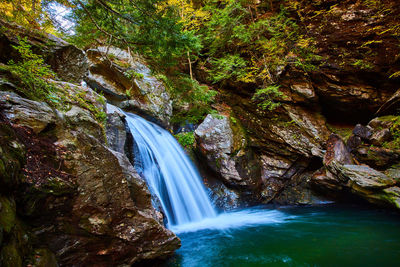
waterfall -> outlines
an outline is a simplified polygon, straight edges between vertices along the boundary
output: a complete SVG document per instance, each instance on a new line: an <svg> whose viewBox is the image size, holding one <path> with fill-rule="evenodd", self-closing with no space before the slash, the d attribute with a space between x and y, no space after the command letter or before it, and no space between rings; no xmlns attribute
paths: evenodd
<svg viewBox="0 0 400 267"><path fill-rule="evenodd" d="M147 182L151 192L158 197L168 220L168 226L179 225L200 221L207 218L216 217L216 212L210 201L197 171L178 143L171 134L157 125L146 120L134 114L125 113L127 122L135 141L135 167Z"/></svg>

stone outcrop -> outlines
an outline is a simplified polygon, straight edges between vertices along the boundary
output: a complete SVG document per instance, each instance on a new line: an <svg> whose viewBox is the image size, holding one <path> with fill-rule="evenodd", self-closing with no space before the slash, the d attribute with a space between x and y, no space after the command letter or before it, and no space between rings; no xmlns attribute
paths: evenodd
<svg viewBox="0 0 400 267"><path fill-rule="evenodd" d="M310 172L306 172L314 153L322 156L322 147L313 137L313 143L309 142L304 144L285 135L293 133L289 127L275 128L276 133L280 134L283 140L290 142L287 146L300 148L308 158L290 157L273 153L261 154L255 152L259 149L250 146L254 140L249 140L247 135L239 121L235 117L224 115L208 115L195 131L198 152L207 164L217 175L228 188L238 191L240 197L231 197L236 193L227 191L221 186L214 186L212 196L219 196L231 203L233 208L244 204L274 201L281 204L304 204L319 203L321 199L314 195L309 184ZM296 119L303 129L302 133L306 141L313 133L322 133L319 137L322 143L323 136L328 131L313 121L309 121L307 117L298 117L294 114L292 119ZM291 191L285 191L288 187Z"/></svg>
<svg viewBox="0 0 400 267"><path fill-rule="evenodd" d="M136 113L165 127L169 127L172 114L172 101L163 83L153 75L143 59L138 56L133 56L127 52L113 47L100 47L87 50L90 61L90 72L86 80L87 84L93 88L104 93L105 96L114 104L126 110Z"/></svg>
<svg viewBox="0 0 400 267"><path fill-rule="evenodd" d="M0 36L0 62L5 63L11 60L20 60L20 55L12 46L17 46L19 42L16 36L26 37L28 42L32 47L33 52L42 56L47 64L50 65L53 70L61 80L76 83L80 83L88 73L88 61L85 52L57 37L53 35L34 31L36 30L29 31L15 24L6 23L6 22L0 19L0 25L7 31L1 31Z"/></svg>
<svg viewBox="0 0 400 267"><path fill-rule="evenodd" d="M202 123L197 128L194 133L198 144L198 148L202 156L206 158L207 163L210 168L222 178L225 184L233 188L241 188L241 191L246 191L255 192L260 184L258 162L254 155L247 145L247 141L238 124L237 131L234 131L231 126L231 122L228 116L220 115L208 115Z"/></svg>
<svg viewBox="0 0 400 267"><path fill-rule="evenodd" d="M35 243L48 250L33 252L37 257L54 263L55 257L61 265L87 266L93 264L104 266L111 264L132 264L140 260L158 258L172 254L175 249L179 247L180 241L173 233L164 228L162 217L151 205L151 197L145 183L135 171L125 155L106 146L102 127L87 109L73 104L69 110L53 110L46 104L24 99L12 92L0 92L2 136L7 136L7 144L2 144L1 163L2 205L1 212L7 212L7 221L0 221L2 232L5 237L1 254L3 264L8 267L7 262L19 266L18 262L26 261L34 264L34 258L28 258L35 248L31 239L20 242L17 235L34 228ZM117 150L121 150L123 137L108 140L111 146ZM87 88L78 89L88 91L86 101L92 101L96 93ZM21 231L17 229L22 221L29 219L28 228ZM17 214L24 215L21 220ZM96 101L92 105L100 105ZM17 193L11 193L18 188ZM19 202L15 204L15 197Z"/></svg>
<svg viewBox="0 0 400 267"><path fill-rule="evenodd" d="M392 167L387 171L379 171L366 165L354 165L359 161L366 162L368 159L361 157L359 153L351 154L345 144L340 137L336 135L332 135L328 141L327 150L324 157L324 168L315 173L312 178L312 182L316 184L321 190L329 191L335 194L341 193L354 194L372 203L400 208L399 187L400 181L396 175L399 171L396 166ZM368 128L358 124L353 131L354 135L363 136L366 142L371 141L373 134L373 128ZM394 150L388 158L397 162L397 156ZM375 118L371 125L374 125L380 120ZM383 165L373 165L383 168Z"/></svg>
<svg viewBox="0 0 400 267"><path fill-rule="evenodd" d="M308 29L303 33L312 38L316 49L312 52L318 56L314 63L317 67L313 70L297 67L291 62L271 70L273 84L278 86L284 96L269 95L271 101L280 102L280 106L273 110L263 109L260 101L252 99L257 88L264 88L265 84L236 82L232 79L212 86L219 89L220 93L218 105L225 105L242 126L246 134L247 146L257 159L261 168L260 177L254 179L261 180L260 191L253 191L253 195L260 192L263 202L276 202L284 204L318 203L317 193L327 196L341 200L341 193L362 196L347 184L351 177L360 177L365 174L364 169L356 166L368 165L372 173L380 172L392 179L397 176L399 157L394 139L392 126L399 114L399 79L390 75L400 70L398 55L400 51L397 38L393 32L398 22L395 14L399 13L399 5L394 1L384 1L379 4L356 1L297 1L295 5L287 6L291 18ZM207 75L202 68L197 68L194 72L199 80L207 84ZM396 190L389 190L391 194L384 194L386 188L380 191L388 199L395 199ZM340 162L341 170L328 169L332 162ZM394 200L380 202L391 207ZM338 134L330 139L331 132ZM354 187L359 186L355 181ZM346 179L341 173L345 173Z"/></svg>

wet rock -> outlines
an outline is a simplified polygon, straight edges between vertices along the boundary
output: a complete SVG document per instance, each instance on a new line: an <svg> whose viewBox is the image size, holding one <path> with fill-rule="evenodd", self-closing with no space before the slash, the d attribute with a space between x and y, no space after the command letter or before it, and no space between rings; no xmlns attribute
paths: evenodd
<svg viewBox="0 0 400 267"><path fill-rule="evenodd" d="M171 126L169 121L172 114L172 102L168 93L163 83L155 77L147 66L145 61L137 55L133 56L126 51L113 47L99 47L97 48L88 50L88 55L91 63L90 70L90 74L87 80L88 85L101 90L110 101L122 108L144 116L151 117L165 127Z"/></svg>
<svg viewBox="0 0 400 267"><path fill-rule="evenodd" d="M284 188L273 200L273 202L282 205L308 205L326 203L327 199L316 195L310 184L311 179L312 175L312 172L305 172L300 175L296 175Z"/></svg>
<svg viewBox="0 0 400 267"><path fill-rule="evenodd" d="M333 167L337 173L345 179L347 178L353 183L363 188L370 189L384 188L395 184L395 181L384 174L369 167L370 166L358 165L334 165L330 168L328 167L331 171Z"/></svg>
<svg viewBox="0 0 400 267"><path fill-rule="evenodd" d="M98 127L98 122L92 117L90 112L89 111L78 106L73 106L70 110L64 113L64 117L67 123L71 126L75 128L78 127L82 127L82 129L88 133L92 134L100 140L104 139L103 133L102 129Z"/></svg>
<svg viewBox="0 0 400 267"><path fill-rule="evenodd" d="M387 168L396 163L400 161L400 153L392 150L380 147L368 146L364 146L359 148L353 152L359 161L369 165L370 166L381 170Z"/></svg>
<svg viewBox="0 0 400 267"><path fill-rule="evenodd" d="M206 158L208 166L222 178L224 182L232 187L256 188L260 184L258 162L254 155L246 146L246 140L243 134L239 129L235 134L231 127L230 122L227 116L220 115L216 116L208 115L195 131L195 136L201 155Z"/></svg>
<svg viewBox="0 0 400 267"><path fill-rule="evenodd" d="M396 174L397 176L396 167L385 173L372 168L366 165L354 165L349 159L350 153L342 147L344 147L343 141L337 135L332 135L328 141L328 145L326 154L324 158L324 167L312 175L312 183L321 189L337 195L343 193L348 195L353 194L358 196L372 203L387 206L397 207L397 201L396 190L392 191L386 189L397 186Z"/></svg>
<svg viewBox="0 0 400 267"><path fill-rule="evenodd" d="M205 184L205 185L209 192L209 196L214 206L221 210L226 211L238 208L242 206L243 202L239 193L234 190L227 188L223 183L219 182L213 182L212 184L206 183Z"/></svg>
<svg viewBox="0 0 400 267"><path fill-rule="evenodd" d="M396 116L389 115L387 116L377 117L372 120L368 123L368 127L372 128L375 131L379 131L383 129L389 129L393 124L396 119Z"/></svg>
<svg viewBox="0 0 400 267"><path fill-rule="evenodd" d="M370 140L371 136L372 136L372 132L370 128L368 127L362 126L361 124L357 124L353 130L353 134L356 136L359 136L361 139L366 140Z"/></svg>
<svg viewBox="0 0 400 267"><path fill-rule="evenodd" d="M316 185L319 189L325 192L332 193L337 196L338 192L341 192L345 187L342 182L337 176L326 170L326 168L322 168L314 173L312 177L312 183Z"/></svg>
<svg viewBox="0 0 400 267"><path fill-rule="evenodd" d="M328 165L333 161L338 162L341 164L352 164L353 162L351 155L343 141L338 135L334 134L332 134L329 138L327 142L327 149L324 157L323 160L324 165Z"/></svg>
<svg viewBox="0 0 400 267"><path fill-rule="evenodd" d="M298 83L292 84L290 88L295 92L303 96L307 99L313 100L317 100L317 98L313 88L311 84L306 82L304 83Z"/></svg>
<svg viewBox="0 0 400 267"><path fill-rule="evenodd" d="M18 140L11 126L4 122L0 120L0 186L0 192L7 192L11 191L18 185L23 181L23 176L21 172L22 167L25 162L25 147Z"/></svg>
<svg viewBox="0 0 400 267"><path fill-rule="evenodd" d="M396 165L392 166L392 167L387 169L384 173L389 177L394 180L398 183L400 182L400 166Z"/></svg>
<svg viewBox="0 0 400 267"><path fill-rule="evenodd" d="M106 134L109 147L114 150L121 153L125 153L125 147L127 144L127 134L128 134L126 125L125 120L125 115L121 112L114 106L107 104L107 121Z"/></svg>
<svg viewBox="0 0 400 267"><path fill-rule="evenodd" d="M3 113L12 123L17 124L21 126L26 126L31 128L35 133L39 133L43 130L50 124L55 123L56 119L56 116L53 111L46 103L42 102L41 103L23 98L15 93L11 92L0 91L0 104L4 109Z"/></svg>
<svg viewBox="0 0 400 267"><path fill-rule="evenodd" d="M400 209L400 188L396 186L397 187L390 187L383 190L385 194L383 197L384 197L384 199L388 201L396 207Z"/></svg>

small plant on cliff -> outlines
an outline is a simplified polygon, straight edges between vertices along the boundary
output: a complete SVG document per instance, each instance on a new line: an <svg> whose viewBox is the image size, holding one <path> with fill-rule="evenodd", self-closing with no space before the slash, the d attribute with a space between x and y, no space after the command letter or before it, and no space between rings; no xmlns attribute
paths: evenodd
<svg viewBox="0 0 400 267"><path fill-rule="evenodd" d="M21 60L17 62L9 61L8 65L4 65L3 68L11 73L17 81L18 85L17 90L29 98L35 100L51 102L57 101L55 98L56 87L52 84L51 80L56 78L55 74L45 62L41 56L33 53L31 49L31 46L28 42L26 37L22 39L18 37L19 44L12 47L17 50L21 56Z"/></svg>
<svg viewBox="0 0 400 267"><path fill-rule="evenodd" d="M175 135L175 136L177 140L183 147L188 148L192 147L195 142L194 132L183 132Z"/></svg>
<svg viewBox="0 0 400 267"><path fill-rule="evenodd" d="M175 112L172 121L175 123L187 122L196 123L202 120L204 116L212 111L211 105L213 102L218 92L205 85L201 85L195 80L190 79L190 77L183 74L177 74L179 75L164 76L158 76L159 79L163 80L169 91L175 100L173 104Z"/></svg>
<svg viewBox="0 0 400 267"><path fill-rule="evenodd" d="M264 88L260 89L257 90L253 96L252 100L255 101L261 101L258 105L262 110L266 110L267 109L271 111L280 106L280 102L276 101L277 98L283 98L284 94L280 91L279 90L280 85L271 85Z"/></svg>
<svg viewBox="0 0 400 267"><path fill-rule="evenodd" d="M124 75L129 79L142 80L144 77L145 76L141 73L139 73L131 69L130 69L126 71L125 70Z"/></svg>
<svg viewBox="0 0 400 267"><path fill-rule="evenodd" d="M394 138L392 147L396 149L400 149L400 116L397 116L397 117L392 126L390 129L391 133L392 133L393 137Z"/></svg>

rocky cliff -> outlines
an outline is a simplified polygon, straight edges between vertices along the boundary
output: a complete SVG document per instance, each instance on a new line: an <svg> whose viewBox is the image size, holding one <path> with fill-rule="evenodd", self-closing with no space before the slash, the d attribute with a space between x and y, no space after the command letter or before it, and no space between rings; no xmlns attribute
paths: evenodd
<svg viewBox="0 0 400 267"><path fill-rule="evenodd" d="M371 202L398 208L399 163L398 127L400 110L398 105L400 81L394 74L400 69L399 54L399 6L393 1L287 1L286 6L292 19L305 29L303 35L315 40L316 68L312 70L305 70L289 61L272 73L281 94L273 99L281 105L272 110L264 109L253 95L258 84L228 81L217 84L221 93L219 101L215 106L220 115L207 117L195 132L199 155L226 186L246 200L249 196L256 202L287 204L304 204L319 203L328 199L342 201L354 195ZM195 71L199 79L207 84L207 74L200 65ZM346 155L344 160L325 160L337 154Z"/></svg>
<svg viewBox="0 0 400 267"><path fill-rule="evenodd" d="M0 242L1 246L0 261L2 266L93 266L106 266L122 264L129 264L170 255L180 246L180 240L170 231L165 228L162 214L154 209L151 203L151 196L143 179L137 174L125 153L125 140L129 139L123 123L123 117L106 107L104 98L89 87L80 85L83 78L91 76L91 81L100 81L100 75L93 78L92 68L84 52L54 36L45 36L32 32L27 32L15 25L7 25L7 30L1 29L1 59L4 64L20 60L15 47L19 44L15 36L25 37L34 52L42 56L57 74L58 80L46 80L52 87L55 100L48 103L27 98L20 87L25 85L13 71L3 67L0 76L0 133L1 137L0 162ZM155 81L145 76L147 89ZM149 106L153 108L168 107L163 105ZM92 74L87 76L88 66ZM106 67L104 72L111 71Z"/></svg>
<svg viewBox="0 0 400 267"><path fill-rule="evenodd" d="M124 115L117 107L140 114L166 128L171 128L172 106L173 99L163 83L150 69L143 57L112 47L90 47L85 52L58 38L1 22L0 43L0 261L4 266L34 265L39 266L103 266L130 264L171 255L180 245L179 239L163 225L162 211L152 207L151 196L143 179L134 170L133 140L126 126ZM313 204L327 201L365 201L386 207L400 208L400 100L400 79L394 74L400 70L399 53L399 6L393 1L323 1L286 1L288 13L315 41L318 68L307 70L288 62L272 73L282 95L273 100L281 104L272 110L264 109L254 97L256 84L230 81L211 85L220 92L213 108L219 113L207 115L202 123L193 127L195 153L215 205L224 210L259 203L290 204ZM40 55L57 75L45 80L52 90L47 101L31 98L29 88L22 88L30 81L5 67L10 61L19 62L24 60L16 47L19 43L17 36L24 37L34 53ZM194 64L194 75L204 83L210 83L201 66Z"/></svg>

